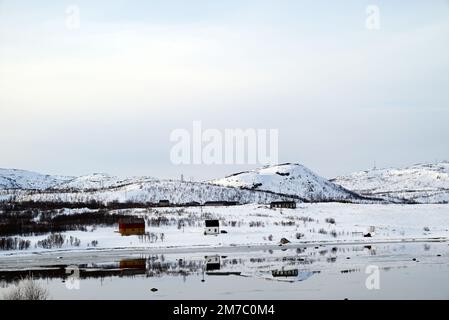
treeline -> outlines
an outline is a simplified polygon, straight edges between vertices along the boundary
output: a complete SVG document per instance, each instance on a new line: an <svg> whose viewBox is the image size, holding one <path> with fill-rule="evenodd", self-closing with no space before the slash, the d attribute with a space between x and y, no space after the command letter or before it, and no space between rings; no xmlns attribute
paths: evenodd
<svg viewBox="0 0 449 320"><path fill-rule="evenodd" d="M13 211L7 211L0 214L0 236L23 235L35 235L49 233L56 233L73 230L79 230L86 231L88 226L94 225L105 226L110 226L118 223L120 219L129 217L128 215L120 214L112 214L105 210L100 210L93 212L88 212L68 214L58 214L57 211L51 212L39 212L39 210L26 210L21 212Z"/></svg>
<svg viewBox="0 0 449 320"><path fill-rule="evenodd" d="M44 210L77 209L88 208L86 209L97 210L103 209L108 210L118 210L125 209L146 208L169 207L216 206L233 206L241 204L239 201L206 201L202 204L198 202L194 201L183 203L171 203L163 201L157 203L149 202L137 202L131 201L121 202L117 201L107 202L103 202L95 200L91 200L86 202L69 202L56 200L54 201L20 201L11 200L7 201L0 201L0 210L5 211L17 211L33 209Z"/></svg>
<svg viewBox="0 0 449 320"><path fill-rule="evenodd" d="M25 250L29 248L31 244L32 243L28 240L24 240L16 237L12 238L0 238L0 250Z"/></svg>
<svg viewBox="0 0 449 320"><path fill-rule="evenodd" d="M102 209L115 210L123 209L140 208L154 207L158 206L157 204L141 202L121 202L115 201L106 203L95 200L92 200L87 202L75 202L53 201L23 201L17 202L10 201L4 202L0 202L0 208L4 211L16 211L32 209L45 210L74 209L85 208L93 210L98 210Z"/></svg>

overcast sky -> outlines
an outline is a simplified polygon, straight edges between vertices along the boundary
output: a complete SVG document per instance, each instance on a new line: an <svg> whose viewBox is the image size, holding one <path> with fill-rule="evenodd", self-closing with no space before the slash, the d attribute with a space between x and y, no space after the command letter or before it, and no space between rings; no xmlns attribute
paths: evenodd
<svg viewBox="0 0 449 320"><path fill-rule="evenodd" d="M27 169L46 173L76 175L103 172L120 175L146 175L177 179L182 172L186 178L207 179L257 166L207 165L173 165L170 160L170 133L177 128L192 130L192 121L200 120L205 129L246 128L279 129L279 162L300 162L326 178L372 167L375 160L378 167L399 166L449 159L449 0L413 1L232 1L167 0L155 1L46 1L0 0L0 167ZM366 27L368 5L375 4L380 10L379 30L371 30ZM74 11L70 5L76 5L80 12L79 28L73 23Z"/></svg>

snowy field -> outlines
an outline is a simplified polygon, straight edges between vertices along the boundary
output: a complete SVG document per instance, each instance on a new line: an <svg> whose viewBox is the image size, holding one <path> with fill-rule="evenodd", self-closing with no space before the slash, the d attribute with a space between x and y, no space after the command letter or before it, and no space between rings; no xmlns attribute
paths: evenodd
<svg viewBox="0 0 449 320"><path fill-rule="evenodd" d="M316 204L298 204L297 209L271 209L265 205L250 205L223 207L160 208L123 210L111 211L111 213L121 213L142 217L146 220L146 236L121 236L118 232L118 226L110 227L87 227L87 231L69 231L60 233L67 239L61 247L46 249L36 246L37 242L48 237L47 235L19 237L31 242L30 249L18 251L0 251L2 257L45 253L90 251L158 249L157 250L189 249L193 252L200 249L245 247L246 246L278 246L282 237L290 241L286 246L324 244L375 243L403 241L447 241L449 237L449 206L444 204L404 205L318 203ZM220 219L220 230L228 232L215 235L204 235L204 219ZM77 246L70 244L69 238L81 240ZM158 225L154 222L162 218L165 222ZM370 230L372 237L364 237ZM72 211L66 210L66 214Z"/></svg>

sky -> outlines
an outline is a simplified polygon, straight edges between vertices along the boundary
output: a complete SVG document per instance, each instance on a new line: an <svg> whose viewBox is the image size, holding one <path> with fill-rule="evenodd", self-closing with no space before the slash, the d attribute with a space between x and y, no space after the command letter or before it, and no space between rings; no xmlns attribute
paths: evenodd
<svg viewBox="0 0 449 320"><path fill-rule="evenodd" d="M198 0L130 1L50 1L0 0L0 167L25 169L52 174L79 175L102 172L118 175L144 175L166 178L210 179L259 166L252 164L191 164L177 165L171 161L170 151L174 147L169 135L178 128L192 131L193 121L201 121L203 129L277 129L279 162L297 162L328 178L374 167L406 166L417 163L449 160L449 0L413 1L288 1L245 0L213 1ZM367 9L374 5L378 10L378 15Z"/></svg>

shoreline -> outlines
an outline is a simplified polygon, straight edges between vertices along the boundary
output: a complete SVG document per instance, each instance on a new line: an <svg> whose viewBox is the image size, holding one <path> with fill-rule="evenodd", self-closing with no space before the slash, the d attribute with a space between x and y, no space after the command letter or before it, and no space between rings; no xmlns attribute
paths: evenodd
<svg viewBox="0 0 449 320"><path fill-rule="evenodd" d="M361 241L325 241L295 242L282 245L278 244L269 245L263 244L253 244L229 246L188 246L145 248L136 247L132 248L113 248L82 250L54 250L47 252L39 252L19 254L15 253L10 255L0 255L0 270L24 266L28 266L32 264L41 266L50 265L55 265L55 262L61 262L61 264L69 264L85 262L92 262L92 260L111 259L115 260L128 257L134 255L157 254L202 254L212 253L210 254L237 252L263 251L268 250L281 250L321 246L319 247L332 246L348 246L386 244L395 244L402 243L406 244L419 243L440 243L449 242L449 238L441 237L433 237L431 238L414 238L392 239L385 239Z"/></svg>

